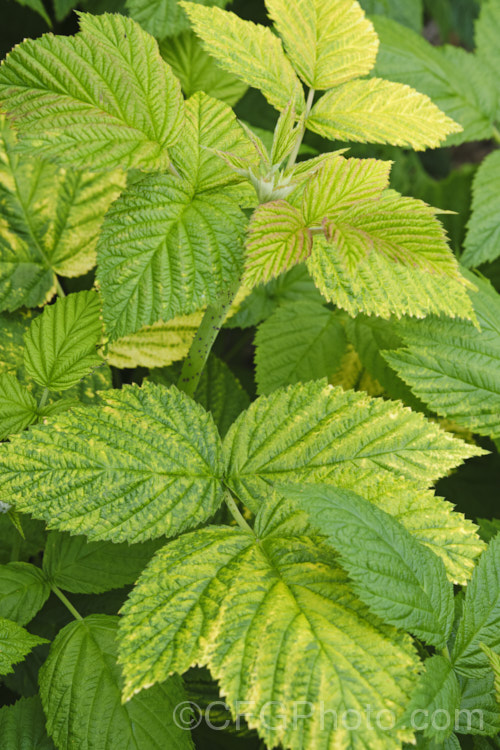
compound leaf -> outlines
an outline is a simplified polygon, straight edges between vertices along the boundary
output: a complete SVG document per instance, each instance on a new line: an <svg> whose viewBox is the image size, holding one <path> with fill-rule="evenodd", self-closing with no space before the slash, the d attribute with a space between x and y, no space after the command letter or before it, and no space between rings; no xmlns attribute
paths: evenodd
<svg viewBox="0 0 500 750"><path fill-rule="evenodd" d="M48 521L50 527L74 533L85 533L91 540L142 541L165 534L174 535L207 519L216 511L222 499L223 490L220 481L220 440L212 419L202 408L174 387L167 388L147 382L142 388L135 386L126 387L102 398L99 407L78 407L68 414L51 419L1 448L0 471L1 494L21 510Z"/></svg>
<svg viewBox="0 0 500 750"><path fill-rule="evenodd" d="M95 350L101 338L100 301L96 291L82 291L57 300L55 304L45 308L44 312L32 322L25 336L24 362L27 375L40 385L52 391L63 391L77 384L94 367L100 365L102 361Z"/></svg>
<svg viewBox="0 0 500 750"><path fill-rule="evenodd" d="M45 718L39 696L34 696L27 698L21 698L12 705L3 706L0 710L0 735L2 739L3 750L55 750L55 746L46 733L45 724Z"/></svg>
<svg viewBox="0 0 500 750"><path fill-rule="evenodd" d="M6 675L13 672L13 665L21 662L30 651L36 646L43 643L47 643L46 639L33 635L15 622L0 616L0 675Z"/></svg>
<svg viewBox="0 0 500 750"><path fill-rule="evenodd" d="M19 155L16 150L17 138L4 117L0 115L0 309L13 310L22 306L38 306L49 300L56 291L56 274L64 276L78 276L90 270L95 262L95 246L104 214L125 185L125 174L118 170L100 174L67 170L34 158L32 153L25 156Z"/></svg>
<svg viewBox="0 0 500 750"><path fill-rule="evenodd" d="M74 167L113 168L119 165L126 168L137 167L151 170L167 168L170 160L167 148L177 140L183 123L183 101L179 83L166 63L162 60L156 42L131 19L117 14L90 15L80 14L81 32L72 37L47 35L35 40L27 40L16 46L3 62L0 71L0 99L6 112L15 122L20 132L20 145L25 151L34 152L41 157L54 158Z"/></svg>
<svg viewBox="0 0 500 750"><path fill-rule="evenodd" d="M359 80L346 82L324 94L314 106L307 120L307 127L322 136L331 140L341 140L391 144L421 150L438 147L448 134L460 132L462 128L447 116L426 96L406 85L377 78L366 80Z"/></svg>
<svg viewBox="0 0 500 750"><path fill-rule="evenodd" d="M408 85L425 94L450 118L463 128L462 132L454 131L446 140L446 145L490 138L493 134L493 125L497 109L497 99L494 80L487 66L475 55L455 46L435 47L419 34L387 18L375 17L373 22L381 43L374 72L377 76Z"/></svg>
<svg viewBox="0 0 500 750"><path fill-rule="evenodd" d="M202 39L205 50L218 61L222 68L242 79L248 85L259 89L271 105L280 110L285 109L289 100L294 100L297 115L301 114L305 106L302 88L292 66L284 53L281 41L267 28L242 19L233 13L216 8L209 8L190 2L180 2L179 5L184 9L192 24L194 31Z"/></svg>
<svg viewBox="0 0 500 750"><path fill-rule="evenodd" d="M353 78L359 77L369 73L374 66L378 48L378 39L371 22L366 19L364 12L358 3L350 0L300 0L292 4L284 0L266 0L266 5L278 31L283 40L287 54L303 81L310 87L316 90L326 90Z"/></svg>
<svg viewBox="0 0 500 750"><path fill-rule="evenodd" d="M42 571L36 566L23 562L11 562L5 565L0 566L0 616L14 621L23 626L30 622L36 614L42 607L50 595L50 587Z"/></svg>
<svg viewBox="0 0 500 750"><path fill-rule="evenodd" d="M370 398L360 393L326 385L324 381L301 383L277 390L269 396L260 396L233 424L224 441L224 456L227 468L227 483L252 511L259 508L270 484L322 482L354 490L364 495L364 488L394 477L404 486L412 485L424 488L469 456L482 454L482 450L454 438L423 417L397 403Z"/></svg>
<svg viewBox="0 0 500 750"><path fill-rule="evenodd" d="M43 571L51 582L62 589L72 593L97 594L134 583L156 550L162 545L162 541L150 541L138 544L117 543L104 541L98 542L88 542L84 536L73 536L59 532L50 532L47 538L43 560Z"/></svg>
<svg viewBox="0 0 500 750"><path fill-rule="evenodd" d="M422 545L395 518L353 492L323 485L299 487L282 486L283 495L296 503L299 508L307 513L313 525L340 554L340 562L353 582L353 589L364 603L385 622L408 631L430 645L440 648L445 647L453 622L454 613L452 584L447 579L444 564L432 551Z"/></svg>
<svg viewBox="0 0 500 750"><path fill-rule="evenodd" d="M422 321L409 321L399 327L398 331L404 341L404 347L384 353L384 357L419 398L439 415L452 419L466 428L483 435L500 436L500 376L498 365L500 354L500 297L489 282L468 274L468 278L473 279L479 290L471 294L480 331L470 322L430 316Z"/></svg>
<svg viewBox="0 0 500 750"><path fill-rule="evenodd" d="M460 259L465 266L476 267L484 263L494 261L500 254L500 151L495 151L487 156L479 167L474 178L471 217L467 226L468 231L464 242L464 252Z"/></svg>
<svg viewBox="0 0 500 750"><path fill-rule="evenodd" d="M41 700L47 717L47 729L58 748L85 747L89 750L122 750L126 747L132 750L163 750L167 747L173 750L192 750L193 746L189 733L175 725L173 715L174 706L185 698L180 678L176 677L161 685L155 686L125 705L120 704L121 674L116 662L116 634L118 618L97 614L70 623L61 630L52 644L48 658L41 668L39 678Z"/></svg>
<svg viewBox="0 0 500 750"><path fill-rule="evenodd" d="M35 421L37 417L37 402L25 386L21 384L14 375L4 373L0 375L0 440L7 438L11 435L20 432Z"/></svg>
<svg viewBox="0 0 500 750"><path fill-rule="evenodd" d="M249 286L268 281L306 259L310 255L312 244L312 237L307 227L303 216L300 211L285 200L277 200L261 204L253 214L248 229L248 238L246 244L246 255L244 281Z"/></svg>
<svg viewBox="0 0 500 750"><path fill-rule="evenodd" d="M126 190L114 204L106 216L98 246L98 276L103 302L103 315L107 333L114 340L160 321L167 321L178 315L192 313L212 302L219 302L237 280L242 268L242 238L246 218L235 200L221 191L197 192L192 183L167 174L157 174L146 177Z"/></svg>
<svg viewBox="0 0 500 750"><path fill-rule="evenodd" d="M339 367L347 345L343 326L338 315L320 304L305 300L300 302L282 305L264 322L260 325L255 338L256 351L255 355L256 377L259 394L268 394L280 387L300 382L330 377Z"/></svg>
<svg viewBox="0 0 500 750"><path fill-rule="evenodd" d="M452 655L452 661L457 672L473 678L481 678L491 674L488 658L481 646L484 645L496 651L500 645L500 586L498 572L500 565L500 535L496 535L489 544L487 549L482 555L466 590L463 612L458 628Z"/></svg>
<svg viewBox="0 0 500 750"><path fill-rule="evenodd" d="M337 566L333 552L318 539L304 536L304 524L292 519L287 533L287 516L271 532L264 513L256 522L257 540L253 534L229 527L211 527L181 537L163 548L148 566L124 607L121 623L120 659L124 669L126 698L175 672L184 672L191 664L207 665L234 713L245 702L245 718L251 728L256 728L268 746L302 748L354 747L360 740L379 750L395 750L401 745L397 734L370 732L362 716L354 737L352 731L336 725L332 715L367 704L378 710L390 704L396 715L401 713L415 680L415 655L406 636L374 618L353 595L343 571ZM291 720L293 705L309 705L308 717ZM286 720L277 722L278 714Z"/></svg>

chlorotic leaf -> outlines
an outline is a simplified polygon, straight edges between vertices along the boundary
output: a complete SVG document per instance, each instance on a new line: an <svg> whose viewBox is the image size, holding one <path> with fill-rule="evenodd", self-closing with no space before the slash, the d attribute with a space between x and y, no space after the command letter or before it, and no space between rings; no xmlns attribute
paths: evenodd
<svg viewBox="0 0 500 750"><path fill-rule="evenodd" d="M470 219L467 226L468 230L464 245L464 252L460 259L465 266L476 267L486 262L491 262L500 256L500 151L495 151L487 156L479 167L474 178L473 187L473 196Z"/></svg>
<svg viewBox="0 0 500 750"><path fill-rule="evenodd" d="M0 115L0 309L13 310L22 306L38 306L49 300L56 292L56 274L69 277L80 275L91 269L95 262L95 246L104 214L125 184L125 174L118 170L102 173L70 171L34 158L32 153L23 157L16 152L17 138L4 117Z"/></svg>
<svg viewBox="0 0 500 750"><path fill-rule="evenodd" d="M224 455L227 468L227 483L252 511L259 508L270 484L322 482L363 493L365 487L396 477L403 486L410 484L424 488L469 456L482 454L482 450L454 438L423 417L397 403L369 398L362 394L326 385L324 381L297 384L278 390L269 396L258 398L234 423L224 440Z"/></svg>
<svg viewBox="0 0 500 750"><path fill-rule="evenodd" d="M120 166L127 168L138 167L151 170L168 168L169 162L168 148L178 139L183 121L183 105L180 85L167 64L162 60L155 40L143 31L133 20L117 14L90 15L80 14L81 32L72 37L46 35L36 40L25 40L11 51L0 67L0 97L4 109L19 128L22 148L41 157L55 158L73 167L110 168Z"/></svg>
<svg viewBox="0 0 500 750"><path fill-rule="evenodd" d="M224 436L239 414L250 405L249 396L228 366L211 353L201 374L199 382L193 398L204 407L206 411L211 413L220 435ZM163 384L168 386L176 383L181 371L180 362L177 367L150 370L150 379L154 382Z"/></svg>
<svg viewBox="0 0 500 750"><path fill-rule="evenodd" d="M116 662L116 633L118 618L97 614L70 623L61 630L52 644L48 658L41 668L39 679L41 699L47 719L47 729L57 747L85 747L89 750L121 750L125 747L163 750L167 747L173 750L192 750L193 745L189 734L174 723L173 712L177 703L182 703L185 697L180 678L176 677L163 684L152 688L125 705L120 704L121 674Z"/></svg>
<svg viewBox="0 0 500 750"><path fill-rule="evenodd" d="M282 490L284 496L294 501L300 509L307 513L313 525L340 554L340 563L349 574L354 590L363 602L385 622L408 631L430 645L444 649L450 633L454 615L452 584L447 579L444 564L432 551L422 545L395 518L353 492L323 485L298 487L284 486Z"/></svg>
<svg viewBox="0 0 500 750"><path fill-rule="evenodd" d="M459 683L450 661L441 655L435 655L425 661L425 670L421 676L411 700L400 722L403 726L407 725L414 728L416 723L419 728L421 718L425 725L423 729L424 736L442 742L450 736L454 727L454 721L460 702L461 692Z"/></svg>
<svg viewBox="0 0 500 750"><path fill-rule="evenodd" d="M178 316L169 321L156 323L150 326L145 326L135 333L126 335L110 343L106 352L107 362L117 368L133 368L138 366L151 367L162 367L167 366L186 357L197 330L202 320L202 312L197 312L190 315Z"/></svg>
<svg viewBox="0 0 500 750"><path fill-rule="evenodd" d="M103 540L138 542L163 535L175 535L208 519L217 509L222 499L223 491L220 481L220 440L212 419L202 408L174 387L167 388L147 382L143 387L129 386L103 397L99 407L80 407L47 422L0 448L0 494L16 504L17 508L47 521L52 528L87 535L92 541Z"/></svg>
<svg viewBox="0 0 500 750"><path fill-rule="evenodd" d="M143 29L158 39L162 40L166 37L171 37L189 29L189 22L186 14L177 0L127 0L126 7L131 17L141 25ZM229 0L193 0L197 3L210 6L225 7Z"/></svg>
<svg viewBox="0 0 500 750"><path fill-rule="evenodd" d="M347 344L344 329L338 315L320 304L308 301L281 305L267 320L260 325L255 338L256 353L255 354L256 376L259 394L268 394L280 387L301 382L329 377L338 369Z"/></svg>
<svg viewBox="0 0 500 750"><path fill-rule="evenodd" d="M386 17L378 16L372 19L381 43L374 73L382 78L408 85L428 96L446 115L461 126L464 130L451 132L445 143L449 145L488 138L492 137L497 108L497 100L494 77L488 67L478 57L457 46L436 47L419 34Z"/></svg>
<svg viewBox="0 0 500 750"><path fill-rule="evenodd" d="M242 265L242 237L246 219L237 202L221 191L208 191L197 193L191 182L166 174L157 174L146 177L126 190L114 204L106 216L98 246L98 278L103 300L103 315L107 334L114 340L160 321L168 321L176 316L192 313L212 302L220 302L222 295L227 294L239 277Z"/></svg>
<svg viewBox="0 0 500 750"><path fill-rule="evenodd" d="M186 115L182 141L174 146L171 153L176 168L186 180L192 184L198 194L241 182L241 178L222 161L215 151L229 152L235 157L255 161L255 153L251 142L241 126L237 121L234 113L228 105L199 91L191 97L186 104Z"/></svg>
<svg viewBox="0 0 500 750"><path fill-rule="evenodd" d="M384 358L419 398L439 415L452 419L466 428L483 435L500 436L500 374L498 370L498 362L500 355L500 296L488 281L469 275L479 289L471 295L480 331L470 322L430 316L422 321L408 321L398 329L405 347L384 353Z"/></svg>
<svg viewBox="0 0 500 750"><path fill-rule="evenodd" d="M35 421L37 417L37 402L25 386L21 384L15 376L5 373L0 375L0 439L2 440L13 434L20 432Z"/></svg>
<svg viewBox="0 0 500 750"><path fill-rule="evenodd" d="M290 100L294 99L297 115L302 114L305 105L302 87L289 61L284 53L281 41L267 28L242 19L233 13L214 7L210 8L191 2L180 2L179 5L184 9L192 24L194 31L202 39L205 50L218 61L222 68L237 76L247 84L259 89L269 102L278 109L283 110Z"/></svg>
<svg viewBox="0 0 500 750"><path fill-rule="evenodd" d="M100 365L102 361L95 351L101 337L100 302L98 295L92 291L82 291L57 300L55 304L45 308L44 313L33 321L25 336L25 347L24 360L27 375L32 378L40 385L53 391L63 391L75 385L94 367Z"/></svg>
<svg viewBox="0 0 500 750"><path fill-rule="evenodd" d="M55 746L46 733L45 724L45 718L39 697L34 696L27 698L21 698L11 705L5 705L0 710L0 733L3 750L55 750Z"/></svg>
<svg viewBox="0 0 500 750"><path fill-rule="evenodd" d="M208 666L234 714L240 713L243 705L247 724L256 729L268 747L318 748L353 747L361 741L373 748L391 750L400 747L400 734L367 728L367 717L359 707L368 704L376 711L390 707L396 717L401 713L415 680L416 660L407 636L373 618L354 595L331 550L318 539L304 536L293 522L293 531L286 533L286 522L269 534L265 530L265 519L257 519L258 541L252 533L226 527L209 527L169 543L148 566L124 607L121 628L120 658L125 674L125 698L195 663ZM356 731L336 723L334 717L352 709L358 710ZM309 707L298 716L292 721L293 706Z"/></svg>
<svg viewBox="0 0 500 750"><path fill-rule="evenodd" d="M300 211L285 200L277 200L260 205L253 214L249 225L246 252L244 283L250 286L268 281L306 259L310 255L312 244L312 236L307 227Z"/></svg>
<svg viewBox="0 0 500 750"><path fill-rule="evenodd" d="M163 39L160 43L160 52L163 58L171 67L181 84L185 96L189 98L197 92L201 91L232 106L236 104L247 91L247 85L235 76L222 69L218 64L204 49L200 41L192 31L186 31L180 34Z"/></svg>
<svg viewBox="0 0 500 750"><path fill-rule="evenodd" d="M31 621L36 614L42 607L50 595L50 587L45 577L39 568L31 564L23 562L11 562L5 565L0 566L0 616L16 622L20 625L25 625Z"/></svg>
<svg viewBox="0 0 500 750"><path fill-rule="evenodd" d="M343 211L354 208L359 204L377 200L389 185L389 179L392 162L373 159L365 159L345 158L341 156L334 156L323 163L308 181L302 198L302 211L308 226L321 223L338 215ZM370 206L364 206L369 212Z"/></svg>
<svg viewBox="0 0 500 750"><path fill-rule="evenodd" d="M266 5L279 33L283 40L287 54L303 81L311 88L318 90L325 90L338 85L352 78L356 78L367 74L374 66L378 48L378 39L371 22L367 20L361 6L352 0L300 0L292 4L284 0L266 0Z"/></svg>
<svg viewBox="0 0 500 750"><path fill-rule="evenodd" d="M461 513L455 511L451 503L436 495L430 490L401 489L399 482L395 477L390 482L386 477L383 481L363 488L363 496L394 517L414 536L442 559L451 582L465 586L470 579L478 557L486 547L477 533L477 526ZM357 485L353 484L352 489L358 491Z"/></svg>
<svg viewBox="0 0 500 750"><path fill-rule="evenodd" d="M6 675L13 672L13 665L21 662L30 651L36 646L43 643L47 643L46 639L33 635L15 622L0 616L0 675Z"/></svg>
<svg viewBox="0 0 500 750"><path fill-rule="evenodd" d="M482 555L466 590L463 613L458 629L452 655L452 660L456 671L469 677L480 678L489 674L490 667L487 656L482 649L482 644L496 651L500 645L500 629L498 625L500 618L500 587L498 577L498 570L500 566L500 535L496 535L489 544L487 549Z"/></svg>
<svg viewBox="0 0 500 750"><path fill-rule="evenodd" d="M59 532L50 532L47 538L43 560L43 571L52 584L72 593L95 594L134 583L156 550L162 545L162 541L150 541L138 544L117 543L104 541L98 542L88 542L84 536L73 536Z"/></svg>
<svg viewBox="0 0 500 750"><path fill-rule="evenodd" d="M437 147L450 133L461 132L461 127L439 110L429 98L406 85L377 78L366 80L349 81L324 94L314 106L307 120L307 127L327 139L379 143L388 143L420 150Z"/></svg>

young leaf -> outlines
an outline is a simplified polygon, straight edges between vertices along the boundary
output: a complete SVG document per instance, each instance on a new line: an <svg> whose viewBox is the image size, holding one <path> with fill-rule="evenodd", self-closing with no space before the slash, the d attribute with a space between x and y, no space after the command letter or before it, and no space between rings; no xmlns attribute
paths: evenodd
<svg viewBox="0 0 500 750"><path fill-rule="evenodd" d="M308 128L328 139L378 143L388 143L420 150L438 147L448 134L461 132L461 127L447 116L426 96L405 85L377 78L366 80L349 81L325 93L314 106L306 122Z"/></svg>
<svg viewBox="0 0 500 750"><path fill-rule="evenodd" d="M13 118L20 132L20 147L42 157L53 158L74 167L113 168L117 166L138 167L149 170L166 169L170 161L167 150L179 137L183 121L183 102L179 83L166 63L162 60L156 42L131 19L115 14L92 15L80 14L81 32L72 37L47 35L35 40L26 40L12 50L3 62L0 71L0 99L7 114Z"/></svg>
<svg viewBox="0 0 500 750"><path fill-rule="evenodd" d="M14 621L23 626L30 622L45 603L50 594L50 585L41 570L35 566L24 562L11 562L6 565L0 566L0 616Z"/></svg>
<svg viewBox="0 0 500 750"><path fill-rule="evenodd" d="M174 146L171 153L176 168L186 180L191 184L198 194L241 182L241 178L234 171L224 164L223 160L217 155L217 151L230 152L233 156L256 163L253 145L230 107L202 92L198 92L192 96L186 104L186 115L182 141ZM214 203L219 200L214 196Z"/></svg>
<svg viewBox="0 0 500 750"><path fill-rule="evenodd" d="M224 458L227 468L227 483L251 510L257 510L268 493L269 484L322 482L363 493L365 487L396 477L402 486L425 487L457 465L466 457L484 453L481 449L456 440L420 415L396 403L369 398L362 394L326 385L324 381L301 383L276 391L268 397L260 396L234 423L224 440Z"/></svg>
<svg viewBox="0 0 500 750"><path fill-rule="evenodd" d="M167 321L177 315L192 313L212 302L219 302L240 276L242 262L242 238L246 218L234 199L218 190L198 193L190 182L164 173L146 177L127 189L113 205L106 217L98 246L98 278L103 298L103 315L107 333L114 340L160 321Z"/></svg>
<svg viewBox="0 0 500 750"><path fill-rule="evenodd" d="M430 645L444 649L450 633L454 615L452 584L447 579L444 564L435 554L421 544L393 517L353 492L323 485L298 487L282 486L283 496L294 501L300 509L307 513L313 525L340 554L340 562L353 582L353 589L364 603L385 622L408 631Z"/></svg>
<svg viewBox="0 0 500 750"><path fill-rule="evenodd" d="M100 302L98 295L92 291L82 291L57 300L55 304L45 308L41 316L34 320L25 336L25 347L24 360L27 375L40 385L52 391L63 391L77 384L94 367L98 366L102 361L95 351L101 337Z"/></svg>
<svg viewBox="0 0 500 750"><path fill-rule="evenodd" d="M500 646L500 585L498 575L500 564L500 535L497 535L490 543L487 549L482 555L466 590L463 614L458 629L452 655L454 666L459 673L469 677L478 678L488 675L490 671L488 659L481 647L481 643L495 650Z"/></svg>
<svg viewBox="0 0 500 750"><path fill-rule="evenodd" d="M212 419L203 409L174 387L169 388L147 383L143 387L129 386L102 398L100 407L78 408L66 415L56 418L1 447L0 470L1 494L20 509L48 521L52 528L86 534L89 539L138 542L163 535L175 535L208 519L217 509L222 499L223 489L220 483L220 440Z"/></svg>
<svg viewBox="0 0 500 750"><path fill-rule="evenodd" d="M12 705L5 705L0 710L0 735L2 739L2 750L55 750L55 746L46 733L45 724L45 718L40 700L37 696L26 698L21 698Z"/></svg>
<svg viewBox="0 0 500 750"><path fill-rule="evenodd" d="M376 711L390 707L397 717L402 711L415 680L416 657L406 636L370 617L369 612L353 595L343 571L336 565L333 552L317 538L306 537L295 520L287 532L286 517L280 527L267 534L265 519L257 520L256 535L227 527L209 527L169 543L149 564L122 611L120 655L125 677L125 698L194 664L207 665L235 715L244 707L247 724L256 730L269 747L315 748L352 747L363 741L369 747L391 750L401 747L398 733L369 729L363 710L356 730L338 726L333 717L367 704ZM309 707L292 721L294 707Z"/></svg>
<svg viewBox="0 0 500 750"><path fill-rule="evenodd" d="M159 46L162 57L170 66L180 82L184 93L187 99L199 91L233 106L243 97L247 90L247 85L238 78L224 70L217 63L204 49L200 41L191 30L162 40ZM148 0L148 8L151 5Z"/></svg>
<svg viewBox="0 0 500 750"><path fill-rule="evenodd" d="M37 417L37 402L25 386L21 384L15 376L10 374L5 373L0 375L0 440L7 438L11 435L20 432L35 421Z"/></svg>
<svg viewBox="0 0 500 750"><path fill-rule="evenodd" d="M300 382L330 377L339 367L347 345L344 329L339 316L322 305L307 301L282 305L263 323L259 326L255 339L256 350L255 354L256 376L259 394L268 394L280 387Z"/></svg>
<svg viewBox="0 0 500 750"><path fill-rule="evenodd" d="M500 354L500 296L487 281L468 274L479 289L471 295L480 330L469 322L432 317L416 322L409 321L397 328L406 346L383 354L386 360L421 400L437 413L453 420L466 428L483 435L500 436L500 376L498 365Z"/></svg>
<svg viewBox="0 0 500 750"><path fill-rule="evenodd" d="M248 237L246 245L246 255L244 279L244 283L249 286L268 281L306 259L310 255L312 244L312 236L300 211L285 200L278 200L261 204L253 214L248 229Z"/></svg>
<svg viewBox="0 0 500 750"><path fill-rule="evenodd" d="M34 159L32 153L24 157L17 154L17 140L5 117L0 116L0 309L13 310L22 306L38 306L49 300L56 291L56 274L69 277L80 275L91 269L95 262L95 246L104 214L125 184L125 174L118 170L100 174L66 170L49 163Z"/></svg>
<svg viewBox="0 0 500 750"><path fill-rule="evenodd" d="M186 14L177 0L127 0L126 6L130 16L141 25L143 29L156 38L161 40L167 37L171 37L189 29L189 22ZM192 0L196 3L224 8L230 0Z"/></svg>
<svg viewBox="0 0 500 750"><path fill-rule="evenodd" d="M487 66L476 56L459 47L451 46L437 47L431 44L419 34L387 18L375 17L373 21L381 43L374 72L377 76L409 85L428 96L448 117L462 126L463 132L455 132L446 139L446 145L490 138L493 134L493 123L496 117L497 103L494 80Z"/></svg>
<svg viewBox="0 0 500 750"><path fill-rule="evenodd" d="M49 642L44 638L33 635L16 623L8 619L0 617L0 675L6 675L13 672L13 666L24 659L27 654L37 645Z"/></svg>
<svg viewBox="0 0 500 750"><path fill-rule="evenodd" d="M242 79L248 85L259 89L272 106L280 110L284 110L290 100L294 100L297 117L304 111L305 105L302 87L289 61L284 53L281 41L267 28L242 19L233 13L216 8L209 8L190 2L178 3L186 12L196 33L202 39L205 50L218 61L222 68Z"/></svg>
<svg viewBox="0 0 500 750"><path fill-rule="evenodd" d="M500 151L495 151L486 157L479 167L474 178L471 217L467 226L468 230L464 245L464 252L460 259L465 266L476 267L483 263L495 260L500 254Z"/></svg>
<svg viewBox="0 0 500 750"><path fill-rule="evenodd" d="M182 683L178 676L163 684L152 688L125 705L120 704L121 674L116 662L116 633L118 618L96 614L71 623L62 629L52 644L48 658L41 668L39 678L41 700L47 719L47 729L58 748L85 747L89 750L122 750L126 747L156 750L192 750L193 746L189 733L174 724L173 712L176 705L185 699Z"/></svg>
<svg viewBox="0 0 500 750"><path fill-rule="evenodd" d="M134 583L154 553L164 543L159 540L130 545L126 543L119 544L111 542L88 542L84 536L72 536L58 532L50 532L47 538L43 560L43 570L50 582L62 589L73 593L94 594L100 593Z"/></svg>
<svg viewBox="0 0 500 750"><path fill-rule="evenodd" d="M287 54L303 81L311 88L318 90L325 90L338 85L352 78L356 78L367 74L374 66L378 48L378 39L371 22L367 20L360 5L352 0L303 0L291 4L285 0L266 0L266 5L279 33L283 40Z"/></svg>
<svg viewBox="0 0 500 750"><path fill-rule="evenodd" d="M411 700L400 722L402 726L406 725L415 728L415 720L423 718L426 723L422 734L428 738L434 738L440 743L450 736L454 727L455 713L459 706L461 693L459 683L449 660L439 655L435 655L425 661L425 670L421 676Z"/></svg>

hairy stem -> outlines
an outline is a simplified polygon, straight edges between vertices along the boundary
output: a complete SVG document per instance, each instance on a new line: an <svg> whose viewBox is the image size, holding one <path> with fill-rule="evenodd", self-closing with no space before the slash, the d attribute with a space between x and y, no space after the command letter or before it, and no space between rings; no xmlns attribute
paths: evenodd
<svg viewBox="0 0 500 750"><path fill-rule="evenodd" d="M40 409L46 404L49 394L49 388L45 387L41 397L38 405L38 409Z"/></svg>
<svg viewBox="0 0 500 750"><path fill-rule="evenodd" d="M59 598L76 620L83 620L82 616L79 613L76 609L67 598L60 590L57 586L53 585L52 584L51 589L55 595Z"/></svg>
<svg viewBox="0 0 500 750"><path fill-rule="evenodd" d="M237 523L243 530L248 531L254 534L253 530L244 518L237 506L235 501L228 490L225 495L225 501L227 506L233 517Z"/></svg>
<svg viewBox="0 0 500 750"><path fill-rule="evenodd" d="M227 292L223 301L218 305L210 305L206 310L183 366L177 385L180 390L193 397L197 387L204 367L213 345L236 295L238 286Z"/></svg>
<svg viewBox="0 0 500 750"><path fill-rule="evenodd" d="M304 120L302 125L301 130L294 148L290 155L287 165L287 169L291 169L295 164L302 143L306 128L305 123L310 112L313 104L315 90L312 88L309 90L306 102L306 107L304 116Z"/></svg>
<svg viewBox="0 0 500 750"><path fill-rule="evenodd" d="M66 295L66 293L64 291L58 278L56 276L56 287L57 295L60 297L65 297Z"/></svg>

